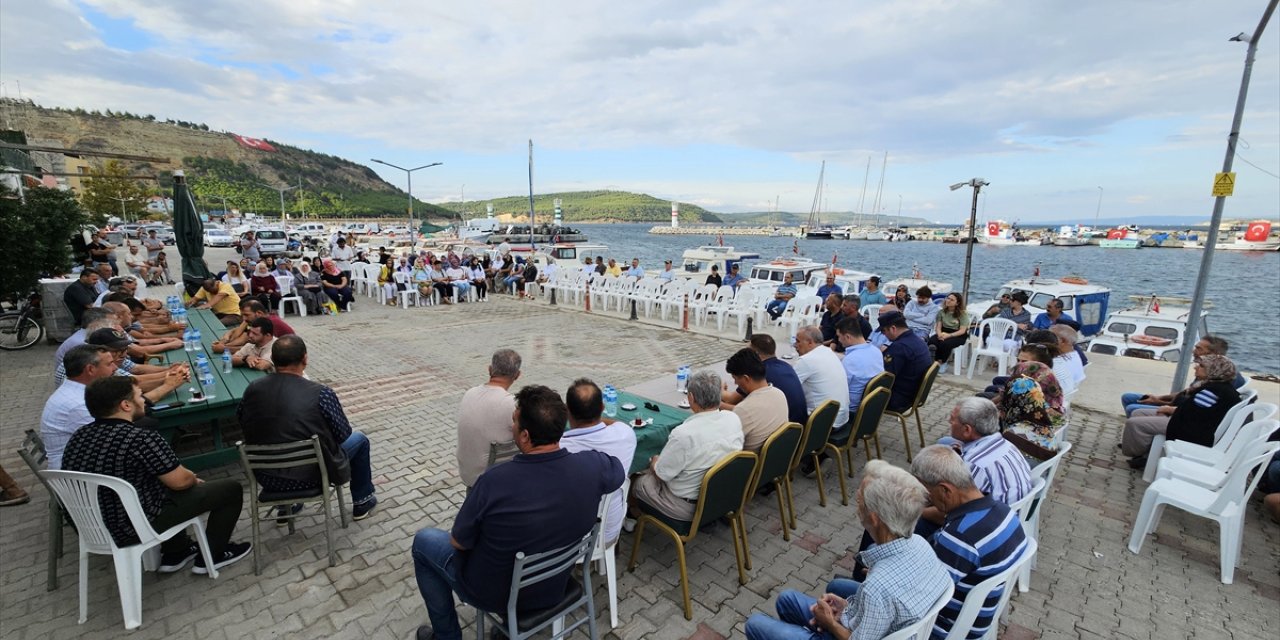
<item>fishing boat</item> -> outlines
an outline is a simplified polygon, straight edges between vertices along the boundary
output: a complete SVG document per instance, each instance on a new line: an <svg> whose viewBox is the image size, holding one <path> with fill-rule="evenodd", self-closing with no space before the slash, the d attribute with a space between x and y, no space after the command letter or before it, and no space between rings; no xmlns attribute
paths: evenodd
<svg viewBox="0 0 1280 640"><path fill-rule="evenodd" d="M1004 284L995 299L968 302L966 308L972 318L981 318L992 305L998 304L1000 296L1020 291L1028 295L1028 303L1024 306L1030 313L1033 320L1039 314L1044 312L1049 302L1056 298L1063 302L1063 314L1080 324L1080 336L1087 337L1098 334L1102 329L1108 308L1111 290L1106 287L1090 283L1086 280L1077 276L1067 276L1060 278L1043 278L1037 275L1029 279L1012 280Z"/></svg>
<svg viewBox="0 0 1280 640"><path fill-rule="evenodd" d="M811 274L826 269L829 264L817 262L803 257L786 258L782 256L769 261L755 264L750 267L748 288L774 288L783 282L786 274L791 274L795 285L807 282Z"/></svg>
<svg viewBox="0 0 1280 640"><path fill-rule="evenodd" d="M913 264L911 277L905 278L890 279L884 283L883 290L889 295L897 290L900 285L905 285L912 296L922 287L927 286L932 292L932 300L939 301L943 299L954 290L953 284L945 282L927 279L915 263Z"/></svg>
<svg viewBox="0 0 1280 640"><path fill-rule="evenodd" d="M1111 314L1107 319L1105 327L1089 344L1089 353L1124 356L1172 362L1178 362L1186 351L1185 338L1190 310L1191 299L1153 296L1130 296L1136 305ZM1201 312L1199 335L1204 335L1208 332L1205 319L1209 313L1207 309Z"/></svg>
<svg viewBox="0 0 1280 640"><path fill-rule="evenodd" d="M1216 249L1239 251L1275 251L1280 250L1280 239L1270 238L1272 223L1265 220L1256 220L1249 223L1243 232L1234 234L1234 238L1229 241L1220 241Z"/></svg>
<svg viewBox="0 0 1280 640"><path fill-rule="evenodd" d="M993 220L987 222L982 235L978 237L978 242L984 244L1000 246L1010 246L1018 243L1016 232L1016 227L1002 220Z"/></svg>
<svg viewBox="0 0 1280 640"><path fill-rule="evenodd" d="M1073 246L1081 246L1089 244L1087 239L1083 237L1079 226L1064 225L1059 228L1058 234L1053 238L1052 244L1056 246L1062 246L1066 247Z"/></svg>
<svg viewBox="0 0 1280 640"><path fill-rule="evenodd" d="M1108 231L1106 237L1099 241L1099 246L1103 248L1130 249L1136 249L1142 247L1142 240L1136 236L1136 232L1128 227L1117 227Z"/></svg>
<svg viewBox="0 0 1280 640"><path fill-rule="evenodd" d="M686 250L682 253L681 266L677 273L677 277L693 279L704 279L710 272L712 266L718 266L721 276L727 276L732 266L736 265L745 260L759 259L759 254L736 250L733 246L713 245L706 245Z"/></svg>
<svg viewBox="0 0 1280 640"><path fill-rule="evenodd" d="M492 205L489 205L488 211L489 215L484 218L477 218L466 220L464 224L457 229L457 237L462 240L470 240L478 242L486 242L492 234L496 233L501 227L501 223L492 214Z"/></svg>

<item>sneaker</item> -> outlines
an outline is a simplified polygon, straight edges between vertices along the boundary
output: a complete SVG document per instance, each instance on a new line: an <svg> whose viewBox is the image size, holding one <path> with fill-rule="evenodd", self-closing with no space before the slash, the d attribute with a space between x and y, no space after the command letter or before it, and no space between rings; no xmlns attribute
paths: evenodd
<svg viewBox="0 0 1280 640"><path fill-rule="evenodd" d="M214 569L220 569L235 563L248 556L252 548L251 543L246 542L238 543L230 542L226 545L226 549L219 555L214 557ZM204 562L204 558L201 556L196 558L192 571L194 574L203 575L209 573Z"/></svg>
<svg viewBox="0 0 1280 640"><path fill-rule="evenodd" d="M304 505L299 502L288 507L284 506L277 507L277 511L278 517L276 521L276 526L287 526L290 520L282 516L295 515L302 511Z"/></svg>
<svg viewBox="0 0 1280 640"><path fill-rule="evenodd" d="M0 492L0 506L14 506L24 504L30 501L30 497L28 493L20 489L11 493L7 491Z"/></svg>
<svg viewBox="0 0 1280 640"><path fill-rule="evenodd" d="M361 504L354 505L352 514L353 520L357 521L362 520L370 516L375 509L378 503L376 496Z"/></svg>
<svg viewBox="0 0 1280 640"><path fill-rule="evenodd" d="M623 530L628 533L633 533L636 527L637 521L635 518L625 517L623 523Z"/></svg>
<svg viewBox="0 0 1280 640"><path fill-rule="evenodd" d="M162 554L160 566L157 570L160 573L173 573L181 570L189 563L200 555L198 545L193 542L184 550L179 552L167 553Z"/></svg>
<svg viewBox="0 0 1280 640"><path fill-rule="evenodd" d="M946 374L948 369L948 364L946 363L942 363L939 368L938 373L939 375Z"/></svg>

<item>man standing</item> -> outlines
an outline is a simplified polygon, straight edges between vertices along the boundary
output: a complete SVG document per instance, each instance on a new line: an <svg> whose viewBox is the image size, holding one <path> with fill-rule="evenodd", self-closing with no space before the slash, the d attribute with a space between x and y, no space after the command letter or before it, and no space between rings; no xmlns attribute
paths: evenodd
<svg viewBox="0 0 1280 640"><path fill-rule="evenodd" d="M640 266L640 262L637 257L632 259L630 268L625 272L625 276L634 277L638 280L644 277L644 271Z"/></svg>
<svg viewBox="0 0 1280 640"><path fill-rule="evenodd" d="M505 612L511 586L512 569L517 552L532 554L567 546L584 537L593 527L601 497L619 489L625 477L623 466L614 456L597 451L571 452L559 446L569 414L556 392L538 384L522 388L516 398L516 409L508 416L509 434L521 452L509 462L495 467L478 478L458 512L451 533L430 527L418 531L411 546L416 578L431 624L417 629L417 640L456 640L462 637L454 601L455 592L464 602L486 611ZM564 573L547 579L519 594L521 611L551 608L564 597L570 574Z"/></svg>
<svg viewBox="0 0 1280 640"><path fill-rule="evenodd" d="M250 261L251 264L255 264L261 260L260 250L261 246L256 236L254 231L251 230L246 232L239 242L242 256Z"/></svg>
<svg viewBox="0 0 1280 640"><path fill-rule="evenodd" d="M355 252L353 248L348 246L346 238L339 236L334 247L331 252L330 258L334 261L336 268L345 276L350 280L351 274L351 262L355 256Z"/></svg>
<svg viewBox="0 0 1280 640"><path fill-rule="evenodd" d="M773 320L777 320L785 310L789 303L797 295L797 288L793 283L793 275L789 272L784 274L784 280L783 284L778 286L773 299L766 306L766 311Z"/></svg>
<svg viewBox="0 0 1280 640"><path fill-rule="evenodd" d="M626 423L602 418L604 406L602 392L598 386L590 380L581 377L571 385L565 396L569 419L569 429L565 431L559 444L562 448L574 453L581 451L597 451L611 455L618 460L625 472L630 470L633 462L637 441L634 430ZM620 489L611 498L604 528L601 533L602 539L607 543L614 541L619 535L625 515L626 497Z"/></svg>
<svg viewBox="0 0 1280 640"><path fill-rule="evenodd" d="M147 251L147 260L151 266L155 266L159 253L164 250L165 245L157 236L157 231L153 229L148 231L148 236L141 242Z"/></svg>
<svg viewBox="0 0 1280 640"><path fill-rule="evenodd" d="M216 570L234 563L250 554L251 543L229 542L242 508L242 488L235 479L204 481L182 465L167 442L155 431L138 427L134 423L145 415L145 401L141 390L131 378L109 377L92 382L86 389L84 401L95 420L77 431L67 444L62 469L113 476L129 482L135 489L144 514L155 530L163 531L201 514L208 514L205 533ZM194 559L193 573L204 574L209 572L196 545L184 531L162 543L159 573L177 572ZM99 492L102 516L116 544L124 546L138 543L137 534L119 498L113 492Z"/></svg>
<svg viewBox="0 0 1280 640"><path fill-rule="evenodd" d="M190 308L210 308L225 327L233 327L241 323L239 309L240 299L230 284L211 278L203 281L201 288L185 305Z"/></svg>
<svg viewBox="0 0 1280 640"><path fill-rule="evenodd" d="M884 352L885 370L894 374L895 378L888 409L894 411L903 411L910 407L914 401L918 390L928 369L933 363L926 344L916 333L909 329L906 319L901 312L891 311L880 316L879 322L880 332L892 342Z"/></svg>
<svg viewBox="0 0 1280 640"><path fill-rule="evenodd" d="M827 347L821 344L821 332L817 327L808 326L798 329L796 339L796 350L801 355L795 366L795 371L804 391L807 411L811 414L819 405L828 400L835 401L839 406L834 429L842 429L847 422L849 411L848 402L849 390L841 360Z"/></svg>
<svg viewBox="0 0 1280 640"><path fill-rule="evenodd" d="M233 366L250 368L269 372L273 370L272 350L276 340L272 323L268 319L259 317L248 322L247 341L232 357Z"/></svg>
<svg viewBox="0 0 1280 640"><path fill-rule="evenodd" d="M114 257L115 246L108 241L106 231L100 229L94 236L93 240L88 246L89 253L95 265L106 265L110 268L105 277L109 278L113 276L117 273L115 255Z"/></svg>
<svg viewBox="0 0 1280 640"><path fill-rule="evenodd" d="M712 371L699 371L690 376L687 385L687 397L693 414L671 432L659 456L652 457L645 472L635 480L631 495L669 517L683 521L692 520L705 473L724 456L742 450L744 438L741 421L734 413L720 410L721 379Z"/></svg>
<svg viewBox="0 0 1280 640"><path fill-rule="evenodd" d="M818 288L817 294L819 298L826 300L830 295L835 294L839 296L843 296L842 288L836 282L835 274L828 269L825 279L825 283Z"/></svg>
<svg viewBox="0 0 1280 640"><path fill-rule="evenodd" d="M748 347L755 352L765 366L765 378L769 385L781 391L787 402L787 421L805 424L808 416L803 388L793 366L776 357L776 343L772 337L763 333L755 333L750 340ZM740 387L735 390L723 390L721 409L732 410L747 394L746 390Z"/></svg>
<svg viewBox="0 0 1280 640"><path fill-rule="evenodd" d="M746 397L732 407L733 413L741 420L744 441L742 449L758 453L767 439L782 425L788 421L788 408L785 394L767 382L765 364L753 350L745 347L729 358L726 364L726 370L740 390L746 392Z"/></svg>
<svg viewBox="0 0 1280 640"><path fill-rule="evenodd" d="M74 321L78 325L82 324L82 317L85 310L93 307L99 293L96 286L99 281L99 274L89 268L80 272L77 280L69 285L64 291L63 300Z"/></svg>
<svg viewBox="0 0 1280 640"><path fill-rule="evenodd" d="M864 395L866 385L874 378L884 372L884 359L881 352L863 338L858 323L851 318L846 318L838 324L836 329L838 340L845 347L844 357L841 362L847 384L848 409L849 419L854 419Z"/></svg>
<svg viewBox="0 0 1280 640"><path fill-rule="evenodd" d="M927 286L922 286L917 290L915 299L908 302L903 309L903 313L908 323L908 327L923 340L927 340L933 330L939 309L938 305L932 301L932 290Z"/></svg>
<svg viewBox="0 0 1280 640"><path fill-rule="evenodd" d="M478 477L485 472L491 445L512 442L511 419L516 407L515 397L509 392L510 387L520 377L521 359L519 354L509 349L502 349L493 353L488 370L489 379L486 383L469 389L462 398L458 420L456 456L459 475L464 485L469 488L474 486Z"/></svg>
<svg viewBox="0 0 1280 640"><path fill-rule="evenodd" d="M290 335L277 339L270 354L276 371L249 384L237 409L237 416L244 429L246 441L252 444L278 444L301 441L317 436L321 445L329 481L336 486L350 481L353 520L368 518L377 505L371 470L369 439L362 433L353 430L334 391L305 377L305 370L308 363L306 345L300 336ZM302 491L318 488L320 476L317 468L293 468L256 472L258 481L270 492Z"/></svg>

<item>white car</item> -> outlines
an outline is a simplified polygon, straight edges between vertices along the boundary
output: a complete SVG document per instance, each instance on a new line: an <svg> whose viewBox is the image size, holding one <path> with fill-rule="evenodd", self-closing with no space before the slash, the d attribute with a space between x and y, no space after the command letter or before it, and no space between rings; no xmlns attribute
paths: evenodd
<svg viewBox="0 0 1280 640"><path fill-rule="evenodd" d="M203 233L203 245L209 247L229 247L234 245L234 239L230 232L224 229L212 228L206 228Z"/></svg>
<svg viewBox="0 0 1280 640"><path fill-rule="evenodd" d="M273 256L277 256L285 254L287 247L287 237L284 231L277 229L260 229L255 234L259 242L260 254L264 257L269 255Z"/></svg>

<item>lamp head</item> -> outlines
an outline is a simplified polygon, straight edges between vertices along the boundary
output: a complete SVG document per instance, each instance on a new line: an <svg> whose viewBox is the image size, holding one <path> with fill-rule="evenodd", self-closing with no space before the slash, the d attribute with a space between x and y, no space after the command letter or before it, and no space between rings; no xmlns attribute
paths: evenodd
<svg viewBox="0 0 1280 640"><path fill-rule="evenodd" d="M1243 42L1247 44L1252 42L1252 37L1245 32L1241 32L1228 40L1231 41Z"/></svg>
<svg viewBox="0 0 1280 640"><path fill-rule="evenodd" d="M950 186L950 190L953 191L957 190L966 186L968 186L968 183L967 183L961 182L963 183L957 183Z"/></svg>

